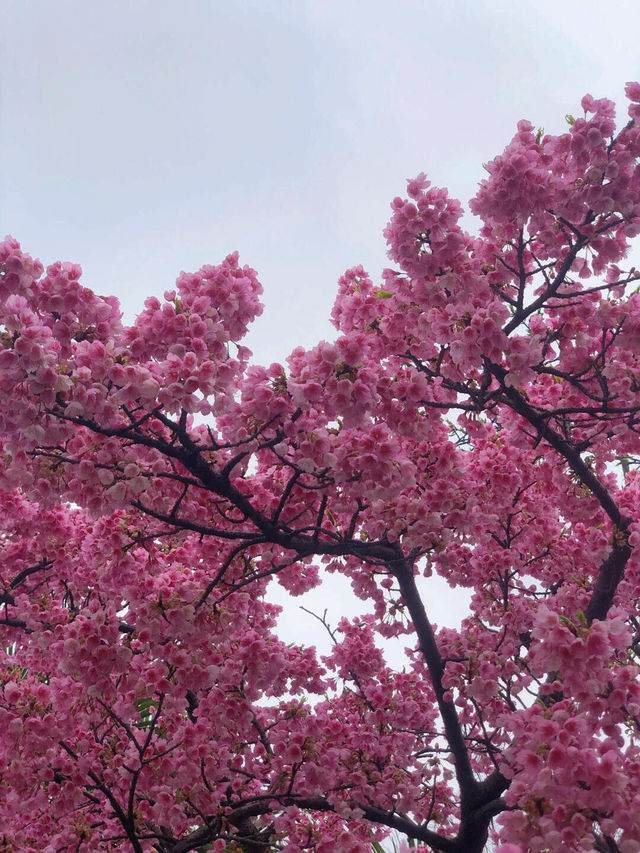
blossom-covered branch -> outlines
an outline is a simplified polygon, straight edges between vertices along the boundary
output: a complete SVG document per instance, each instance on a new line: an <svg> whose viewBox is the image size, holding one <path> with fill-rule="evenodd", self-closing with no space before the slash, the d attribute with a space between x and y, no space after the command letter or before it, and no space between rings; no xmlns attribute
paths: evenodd
<svg viewBox="0 0 640 853"><path fill-rule="evenodd" d="M565 134L545 136L523 121L504 153L491 162L470 207L482 222L477 237L459 228L462 206L420 174L394 202L385 234L394 268L377 285L360 266L343 275L332 315L338 338L292 353L286 365L252 366L242 336L261 310L258 276L235 256L178 278L175 289L149 299L133 324L124 326L117 301L83 287L79 266L60 262L45 269L9 237L0 247L0 625L3 635L0 686L0 851L72 851L365 851L392 829L442 853L480 853L502 843L505 851L636 851L640 845L638 602L640 598L640 302L635 268L623 268L631 240L640 233L640 84L627 85L630 121L616 132L613 103L586 96ZM361 617L338 619L330 654L279 639L268 586L278 582L294 596L312 590L332 571L347 576L362 605ZM434 574L469 593L469 610L459 628L449 627L429 583ZM399 672L385 660L384 639L405 638L407 663Z"/></svg>

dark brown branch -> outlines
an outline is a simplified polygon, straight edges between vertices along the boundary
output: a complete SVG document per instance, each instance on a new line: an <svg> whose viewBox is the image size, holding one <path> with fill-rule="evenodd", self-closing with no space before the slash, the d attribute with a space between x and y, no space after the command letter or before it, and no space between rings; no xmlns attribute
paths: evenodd
<svg viewBox="0 0 640 853"><path fill-rule="evenodd" d="M48 569L52 567L53 561L49 559L43 559L36 565L24 569L16 575L16 577L11 581L10 585L11 589L15 589L28 577L36 572Z"/></svg>
<svg viewBox="0 0 640 853"><path fill-rule="evenodd" d="M548 299L553 296L565 281L567 275L580 250L590 241L579 233L575 242L571 247L564 260L551 286L546 289L540 296L527 306L516 310L512 318L503 328L504 333L508 335L513 331L527 318L544 306Z"/></svg>
<svg viewBox="0 0 640 853"><path fill-rule="evenodd" d="M471 853L483 850L484 843L478 847L476 839L487 837L488 827L492 816L502 811L503 806L497 804L497 800L508 786L507 780L497 771L480 783L474 776L465 739L455 705L450 699L446 698L442 680L444 673L444 665L437 646L435 636L416 585L412 567L403 559L399 559L388 567L398 580L402 596L411 616L423 656L427 665L443 724L447 743L451 750L461 798L461 825L459 837L466 846L455 848Z"/></svg>
<svg viewBox="0 0 640 853"><path fill-rule="evenodd" d="M616 591L621 580L627 563L631 554L631 548L628 543L626 530L629 522L628 518L622 528L614 530L614 539L612 549L608 556L600 566L595 586L585 613L586 618L589 624L594 620L604 620L612 604Z"/></svg>
<svg viewBox="0 0 640 853"><path fill-rule="evenodd" d="M491 372L503 387L503 394L504 402L535 428L539 438L544 440L562 456L583 485L585 485L598 501L615 526L621 529L622 521L620 510L606 488L583 460L580 453L574 445L560 435L549 425L547 417L534 409L517 389L505 385L504 381L507 375L507 370L499 365L490 362L489 367Z"/></svg>

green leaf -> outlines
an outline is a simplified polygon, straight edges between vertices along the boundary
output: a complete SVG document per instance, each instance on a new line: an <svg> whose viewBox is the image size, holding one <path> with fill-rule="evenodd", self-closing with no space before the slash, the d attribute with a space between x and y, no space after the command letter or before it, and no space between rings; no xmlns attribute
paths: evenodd
<svg viewBox="0 0 640 853"><path fill-rule="evenodd" d="M373 292L376 299L386 299L391 298L395 293L381 289Z"/></svg>
<svg viewBox="0 0 640 853"><path fill-rule="evenodd" d="M569 125L569 126L573 126L575 123L575 118L574 116L570 114L566 114L565 117L566 120Z"/></svg>
<svg viewBox="0 0 640 853"><path fill-rule="evenodd" d="M148 729L150 726L152 721L153 711L158 705L157 701L151 698L145 698L136 700L136 706L141 718L132 724L139 729Z"/></svg>
<svg viewBox="0 0 640 853"><path fill-rule="evenodd" d="M567 617L563 615L559 615L559 619L560 623L566 627L575 635L577 635L577 629L574 623Z"/></svg>

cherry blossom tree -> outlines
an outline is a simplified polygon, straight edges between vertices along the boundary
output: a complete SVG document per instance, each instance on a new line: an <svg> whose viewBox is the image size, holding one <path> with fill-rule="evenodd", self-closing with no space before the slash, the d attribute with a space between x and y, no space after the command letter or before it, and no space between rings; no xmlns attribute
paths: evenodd
<svg viewBox="0 0 640 853"><path fill-rule="evenodd" d="M235 256L177 279L176 289L148 300L133 326L123 325L117 301L83 287L78 266L58 262L45 270L9 237L0 247L0 552L2 659L0 686L0 849L1 853L248 851L360 853L376 849L392 829L419 850L447 853L585 851L636 853L640 848L640 686L638 678L640 571L640 273L623 265L633 237L640 233L640 84L627 84L630 121L616 131L613 103L586 96L565 134L545 136L524 120L502 155L491 162L470 207L483 224L474 238L460 228L461 205L419 175L395 201L385 234L393 264L376 285L360 266L342 276L332 316L339 337L292 353L287 365L253 366L240 340L261 309L258 277ZM329 655L278 639L275 608L266 598L275 581L296 596L336 571L347 577L363 604L363 616L329 625L334 641ZM432 574L469 591L470 609L459 630L433 624ZM402 672L388 666L381 646L390 636L404 639L408 656Z"/></svg>

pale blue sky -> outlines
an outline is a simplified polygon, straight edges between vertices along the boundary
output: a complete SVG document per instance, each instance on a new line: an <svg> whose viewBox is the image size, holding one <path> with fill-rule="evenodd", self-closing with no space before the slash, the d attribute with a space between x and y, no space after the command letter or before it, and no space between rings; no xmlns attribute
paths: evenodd
<svg viewBox="0 0 640 853"><path fill-rule="evenodd" d="M636 0L559 0L474 0L316 0L0 0L0 234L10 233L42 261L73 260L84 266L84 283L100 293L116 293L130 319L148 295L170 288L178 272L217 262L237 248L243 261L257 268L264 287L266 308L247 341L260 362L280 361L298 344L309 346L333 333L327 321L340 273L360 262L376 277L386 262L382 229L388 218L390 199L404 191L405 179L423 171L466 203L483 175L481 164L500 152L523 116L553 132L564 130L564 114L577 111L584 92L621 99L626 80L640 79L640 3ZM431 584L429 600L437 603L436 621L457 621L463 611L445 586ZM316 609L329 608L334 624L348 601L342 586L332 585ZM312 619L301 615L291 639L323 641Z"/></svg>

